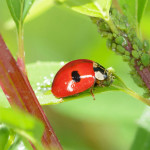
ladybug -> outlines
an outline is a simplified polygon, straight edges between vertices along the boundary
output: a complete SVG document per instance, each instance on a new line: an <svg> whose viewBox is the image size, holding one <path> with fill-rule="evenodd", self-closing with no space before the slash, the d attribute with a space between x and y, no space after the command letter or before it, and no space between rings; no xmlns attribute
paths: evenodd
<svg viewBox="0 0 150 150"><path fill-rule="evenodd" d="M103 82L108 79L108 72L104 67L97 63L91 60L85 59L77 59L79 60L74 60L70 62L65 65L59 70L55 76L53 81L51 90L54 96L58 97L56 98L61 98L75 95L84 91L91 88L91 92L94 99L94 95L92 92L94 86L103 86Z"/></svg>

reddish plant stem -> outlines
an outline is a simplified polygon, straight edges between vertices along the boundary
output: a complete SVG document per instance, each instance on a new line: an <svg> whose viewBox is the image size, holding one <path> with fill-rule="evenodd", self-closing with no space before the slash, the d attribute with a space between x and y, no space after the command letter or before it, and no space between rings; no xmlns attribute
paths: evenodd
<svg viewBox="0 0 150 150"><path fill-rule="evenodd" d="M135 68L143 81L148 89L150 90L150 67L146 67L142 69L144 70L140 70L140 68L136 63Z"/></svg>
<svg viewBox="0 0 150 150"><path fill-rule="evenodd" d="M137 64L137 60L135 60L135 66L134 66L139 75L144 83L145 83L146 87L150 90L150 67L144 67L143 70L140 70L140 68ZM131 43L130 44L129 40L126 41L128 41L128 45L124 48L131 53L133 49ZM131 56L132 58L132 55Z"/></svg>
<svg viewBox="0 0 150 150"><path fill-rule="evenodd" d="M13 57L5 44L5 43L1 36L0 37L0 85L2 88L9 102L12 107L15 105L19 106L21 109L27 111L34 116L40 119L43 123L45 127L45 130L43 135L42 140L43 145L49 148L54 148L60 150L62 150L62 148L50 124L42 108L39 103L31 86L29 82L27 77L25 77L23 73L18 66L17 63Z"/></svg>

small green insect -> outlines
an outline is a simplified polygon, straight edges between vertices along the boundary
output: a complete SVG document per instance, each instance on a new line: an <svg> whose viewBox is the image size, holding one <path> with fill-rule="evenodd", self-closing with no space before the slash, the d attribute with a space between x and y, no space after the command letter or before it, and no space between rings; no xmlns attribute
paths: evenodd
<svg viewBox="0 0 150 150"><path fill-rule="evenodd" d="M133 48L134 50L138 50L138 46L135 44L133 44Z"/></svg>
<svg viewBox="0 0 150 150"><path fill-rule="evenodd" d="M145 51L149 51L150 46L149 48L149 42L146 40L145 39L143 43L144 49Z"/></svg>
<svg viewBox="0 0 150 150"><path fill-rule="evenodd" d="M133 67L135 64L135 59L133 57L130 62L130 63Z"/></svg>
<svg viewBox="0 0 150 150"><path fill-rule="evenodd" d="M115 41L116 43L120 45L125 46L127 45L127 41L126 40L123 36L120 36L116 38Z"/></svg>
<svg viewBox="0 0 150 150"><path fill-rule="evenodd" d="M144 66L142 64L140 67L140 70L143 70Z"/></svg>
<svg viewBox="0 0 150 150"><path fill-rule="evenodd" d="M125 47L124 49L121 45L117 45L117 48L118 52L122 53L123 54L124 54L126 50L125 51Z"/></svg>
<svg viewBox="0 0 150 150"><path fill-rule="evenodd" d="M111 39L107 39L107 43L106 44L108 48L111 48L112 46L112 40Z"/></svg>
<svg viewBox="0 0 150 150"><path fill-rule="evenodd" d="M125 50L125 55L128 56L130 56L130 52L126 51Z"/></svg>
<svg viewBox="0 0 150 150"><path fill-rule="evenodd" d="M141 60L142 64L146 67L146 66L150 65L150 55L145 53L143 55L142 53Z"/></svg>
<svg viewBox="0 0 150 150"><path fill-rule="evenodd" d="M129 61L130 59L130 57L125 55L123 57L124 61Z"/></svg>
<svg viewBox="0 0 150 150"><path fill-rule="evenodd" d="M139 55L138 51L134 50L132 50L132 56L137 59L139 59L140 55Z"/></svg>
<svg viewBox="0 0 150 150"><path fill-rule="evenodd" d="M142 49L143 47L143 45L141 41L140 42L140 38L139 40L136 36L133 40L133 43L137 45L139 49Z"/></svg>

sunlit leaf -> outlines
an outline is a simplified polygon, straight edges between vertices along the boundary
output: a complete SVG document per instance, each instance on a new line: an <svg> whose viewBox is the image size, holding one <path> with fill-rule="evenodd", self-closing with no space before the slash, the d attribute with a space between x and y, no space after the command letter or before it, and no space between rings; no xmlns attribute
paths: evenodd
<svg viewBox="0 0 150 150"><path fill-rule="evenodd" d="M4 124L0 124L0 150L4 150L7 144L9 136L9 130Z"/></svg>
<svg viewBox="0 0 150 150"><path fill-rule="evenodd" d="M68 0L64 1L64 3L65 5L73 10L86 15L90 16L103 18L105 20L109 20L109 11L111 4L111 0L104 0L106 1L102 0Z"/></svg>

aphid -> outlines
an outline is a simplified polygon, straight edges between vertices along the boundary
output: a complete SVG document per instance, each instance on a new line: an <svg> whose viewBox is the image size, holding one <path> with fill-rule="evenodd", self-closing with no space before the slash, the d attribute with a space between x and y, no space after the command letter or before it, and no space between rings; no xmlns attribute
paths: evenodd
<svg viewBox="0 0 150 150"><path fill-rule="evenodd" d="M141 60L142 64L146 67L146 66L150 65L150 58L149 54L144 53L143 55L142 53Z"/></svg>
<svg viewBox="0 0 150 150"><path fill-rule="evenodd" d="M52 90L53 95L59 98L67 97L70 96L75 95L84 91L91 88L91 92L94 99L94 95L92 92L94 86L104 86L103 83L103 82L107 80L109 76L108 73L108 72L104 67L97 63L91 60L83 59L79 59L70 62L63 66L57 73L53 81L52 86Z"/></svg>

